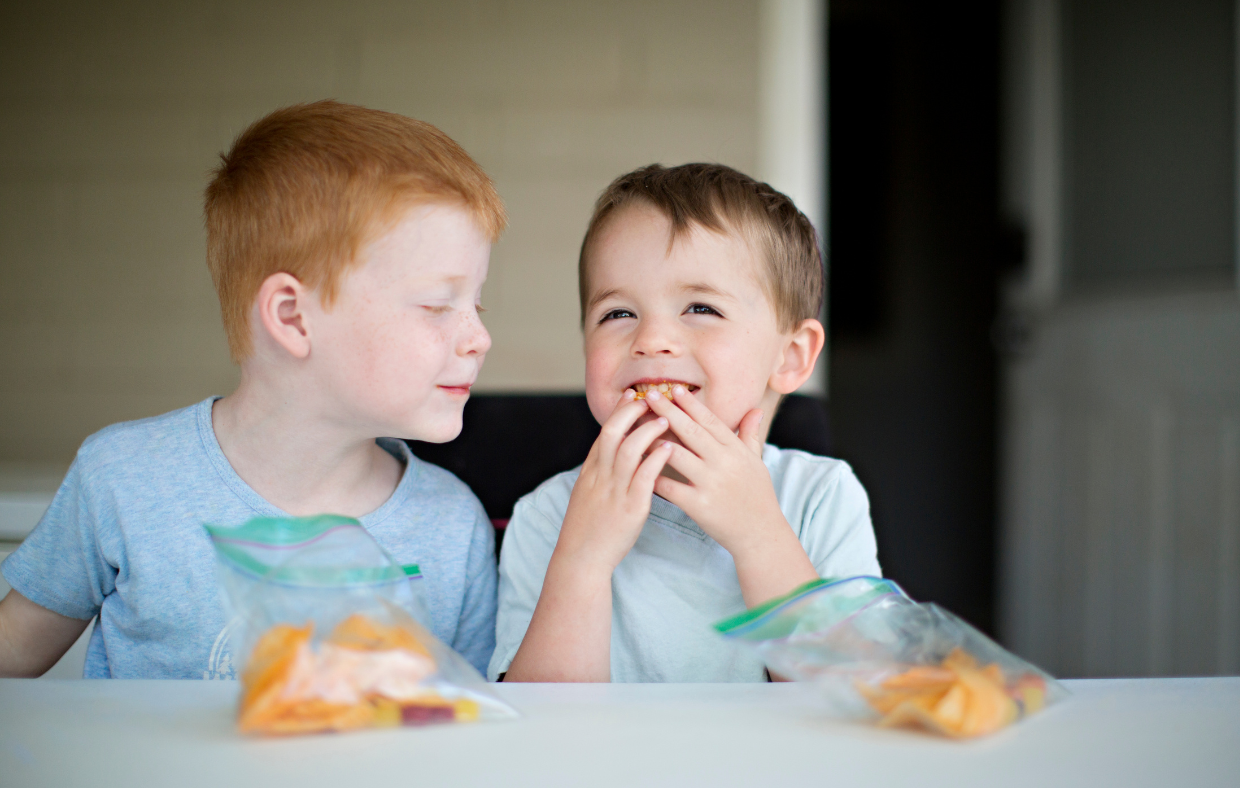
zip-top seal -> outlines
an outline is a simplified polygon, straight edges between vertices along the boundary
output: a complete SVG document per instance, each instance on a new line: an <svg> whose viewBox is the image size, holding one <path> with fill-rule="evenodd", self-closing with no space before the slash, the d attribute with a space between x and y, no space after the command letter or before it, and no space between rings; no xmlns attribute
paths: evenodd
<svg viewBox="0 0 1240 788"><path fill-rule="evenodd" d="M718 632L726 637L750 640L767 640L789 636L802 621L799 617L785 615L807 600L828 592L835 598L834 611L840 620L882 597L892 595L908 597L902 588L893 581L879 577L859 576L845 579L831 579L823 578L807 582L788 593L713 625Z"/></svg>
<svg viewBox="0 0 1240 788"><path fill-rule="evenodd" d="M233 527L208 524L204 526L213 543L220 562L240 573L277 584L301 586L346 586L380 584L422 577L418 564L400 566L389 558L371 566L339 566L336 561L312 562L301 560L292 566L286 562L295 552L304 557L306 550L320 545L329 556L332 541L352 538L357 531L365 532L367 541L372 541L359 520L339 515L326 514L307 517L285 518L254 518L242 525ZM371 542L375 550L388 556L376 543Z"/></svg>

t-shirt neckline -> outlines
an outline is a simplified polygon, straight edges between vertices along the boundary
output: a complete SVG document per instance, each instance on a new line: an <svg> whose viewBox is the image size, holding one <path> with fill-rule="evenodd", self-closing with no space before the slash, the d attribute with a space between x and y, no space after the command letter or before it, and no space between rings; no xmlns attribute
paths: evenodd
<svg viewBox="0 0 1240 788"><path fill-rule="evenodd" d="M200 438L205 454L221 479L237 497L259 516L276 517L289 517L293 516L265 499L238 475L223 452L213 428L212 413L214 402L223 398L219 396L212 396L199 403L196 409L196 420ZM379 438L375 442L404 464L404 470L396 489L381 506L358 519L367 528L378 525L403 506L410 496L418 471L416 459L405 442L397 439Z"/></svg>

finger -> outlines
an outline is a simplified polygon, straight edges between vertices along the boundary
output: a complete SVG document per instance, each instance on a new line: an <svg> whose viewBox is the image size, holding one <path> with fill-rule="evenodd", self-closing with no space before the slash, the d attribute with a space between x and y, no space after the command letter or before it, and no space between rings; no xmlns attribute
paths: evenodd
<svg viewBox="0 0 1240 788"><path fill-rule="evenodd" d="M692 499L696 492L692 486L671 479L665 476L660 476L654 480L653 491L665 499L683 509L692 508Z"/></svg>
<svg viewBox="0 0 1240 788"><path fill-rule="evenodd" d="M646 400L649 404L651 411L668 419L671 430L687 448L700 456L705 456L718 447L720 442L700 425L687 413L658 391L652 390L647 393Z"/></svg>
<svg viewBox="0 0 1240 788"><path fill-rule="evenodd" d="M600 449L597 458L601 469L610 470L613 464L616 451L635 423L648 409L648 405L642 400L633 399L632 390L628 390L619 404L603 425L594 445Z"/></svg>
<svg viewBox="0 0 1240 788"><path fill-rule="evenodd" d="M661 417L640 426L626 437L617 451L612 472L621 478L631 478L649 447L662 435L667 431L668 421Z"/></svg>
<svg viewBox="0 0 1240 788"><path fill-rule="evenodd" d="M763 450L762 427L764 412L760 409L752 409L742 420L738 431L740 440L761 457Z"/></svg>
<svg viewBox="0 0 1240 788"><path fill-rule="evenodd" d="M686 448L673 443L668 463L672 467L679 472L692 483L697 483L702 477L701 473L705 470L706 464L704 460Z"/></svg>
<svg viewBox="0 0 1240 788"><path fill-rule="evenodd" d="M721 442L728 442L735 433L703 403L685 387L681 385L672 387L671 396L674 402L714 437Z"/></svg>
<svg viewBox="0 0 1240 788"><path fill-rule="evenodd" d="M641 463L633 477L629 490L631 494L646 496L653 494L656 481L660 478L660 474L665 466L675 444L666 441L650 452L649 456Z"/></svg>

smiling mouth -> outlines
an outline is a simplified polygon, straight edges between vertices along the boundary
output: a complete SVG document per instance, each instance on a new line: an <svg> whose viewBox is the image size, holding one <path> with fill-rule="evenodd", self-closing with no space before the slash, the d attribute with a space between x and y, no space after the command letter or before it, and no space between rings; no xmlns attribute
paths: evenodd
<svg viewBox="0 0 1240 788"><path fill-rule="evenodd" d="M666 396L675 385L682 385L691 393L698 391L701 387L683 381L663 379L665 380L641 382L633 384L631 387L636 393L635 399L641 400L645 398L648 392L652 390L657 390Z"/></svg>

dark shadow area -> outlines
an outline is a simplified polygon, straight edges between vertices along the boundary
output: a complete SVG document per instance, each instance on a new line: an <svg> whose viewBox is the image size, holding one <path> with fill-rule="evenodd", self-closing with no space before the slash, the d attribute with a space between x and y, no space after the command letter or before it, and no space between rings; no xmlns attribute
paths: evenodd
<svg viewBox="0 0 1240 788"><path fill-rule="evenodd" d="M584 395L480 395L471 396L465 407L462 432L456 440L443 444L408 441L415 456L448 469L472 488L493 520L508 520L517 500L554 474L576 467L584 461L600 429L590 412ZM781 447L799 449L818 454L829 454L829 422L824 404L816 398L794 395L785 398L774 421L767 441Z"/></svg>
<svg viewBox="0 0 1240 788"><path fill-rule="evenodd" d="M993 633L996 545L997 359L989 339L996 315L998 270L1002 253L998 228L998 3L877 2L831 2L829 27L830 141L830 405L835 454L851 462L869 492L884 571L919 599L937 602Z"/></svg>

